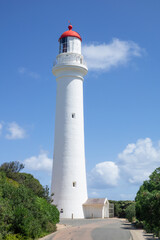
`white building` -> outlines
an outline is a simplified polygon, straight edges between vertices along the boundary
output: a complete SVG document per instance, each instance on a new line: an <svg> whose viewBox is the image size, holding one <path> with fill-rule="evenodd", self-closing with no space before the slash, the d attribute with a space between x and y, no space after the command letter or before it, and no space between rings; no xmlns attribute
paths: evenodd
<svg viewBox="0 0 160 240"><path fill-rule="evenodd" d="M93 199L88 201L86 179L85 160L84 137L83 101L83 78L87 73L88 70L81 54L81 43L82 39L78 33L72 30L72 26L69 24L69 30L63 33L59 39L59 54L53 67L52 72L56 77L57 85L56 108L55 130L54 143L54 150L53 163L52 178L51 193L54 193L53 199L59 210L61 218L72 218L99 217L103 218L109 216L109 205L107 200L103 199L93 204Z"/></svg>
<svg viewBox="0 0 160 240"><path fill-rule="evenodd" d="M56 111L54 145L53 168L51 192L54 193L53 199L61 214L61 218L84 218L83 208L83 204L88 198L87 193L86 178L85 161L84 138L83 100L83 78L87 73L88 69L84 62L83 57L81 54L81 43L82 39L78 33L72 30L72 26L69 24L69 30L63 33L59 39L59 54L56 59L56 63L53 67L52 73L56 76L57 86Z"/></svg>
<svg viewBox="0 0 160 240"><path fill-rule="evenodd" d="M95 198L93 199L88 199L83 205L84 212L85 218L109 218L109 203L107 199L105 198Z"/></svg>

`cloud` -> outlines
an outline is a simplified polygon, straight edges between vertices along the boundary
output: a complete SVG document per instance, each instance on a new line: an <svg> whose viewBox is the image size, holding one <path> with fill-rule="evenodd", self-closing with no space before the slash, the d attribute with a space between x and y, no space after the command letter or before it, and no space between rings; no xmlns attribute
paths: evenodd
<svg viewBox="0 0 160 240"><path fill-rule="evenodd" d="M118 167L115 163L110 161L105 161L107 162L103 162L96 164L96 165L91 171L91 172L88 177L89 182L89 186L95 188L104 188L110 186L116 186L119 176L119 171Z"/></svg>
<svg viewBox="0 0 160 240"><path fill-rule="evenodd" d="M132 41L122 41L116 38L114 38L111 43L107 44L105 43L101 44L97 44L83 45L82 50L85 59L87 63L88 68L91 70L96 70L94 71L102 70L107 71L111 69L113 67L117 67L121 65L125 65L127 63L134 57L139 57L141 56L143 51L139 46L139 45Z"/></svg>
<svg viewBox="0 0 160 240"><path fill-rule="evenodd" d="M127 178L129 182L135 184L139 184L143 183L144 180L148 179L149 175L158 167L160 166L160 145L156 146L158 147L153 146L152 140L150 138L147 138L143 139L138 139L136 143L132 143L127 145L125 149L118 155L119 161L118 165L121 171Z"/></svg>
<svg viewBox="0 0 160 240"><path fill-rule="evenodd" d="M10 123L9 123L7 127L8 134L6 134L6 138L10 140L17 139L22 139L26 137L26 135L25 130L16 123L14 122Z"/></svg>
<svg viewBox="0 0 160 240"><path fill-rule="evenodd" d="M26 73L27 69L26 71L26 68L22 67L21 66L18 70L19 73L22 74Z"/></svg>
<svg viewBox="0 0 160 240"><path fill-rule="evenodd" d="M132 193L131 194L127 193L123 193L125 194L120 194L120 198L124 200L128 199L129 200L130 199L131 200L135 198L136 194Z"/></svg>
<svg viewBox="0 0 160 240"><path fill-rule="evenodd" d="M3 125L4 124L0 123L0 136L2 132Z"/></svg>
<svg viewBox="0 0 160 240"><path fill-rule="evenodd" d="M41 78L40 77L40 75L34 72L29 72L28 75L35 79Z"/></svg>
<svg viewBox="0 0 160 240"><path fill-rule="evenodd" d="M18 68L18 70L19 74L28 76L34 79L39 79L40 77L40 75L35 72L31 71L24 67L22 67Z"/></svg>
<svg viewBox="0 0 160 240"><path fill-rule="evenodd" d="M33 156L24 160L23 162L25 166L25 168L29 169L30 170L37 170L35 171L43 170L51 172L52 166L52 159L47 157L47 152L43 151L37 156Z"/></svg>
<svg viewBox="0 0 160 240"><path fill-rule="evenodd" d="M129 143L126 147L122 152L118 154L118 158L116 162L108 161L102 162L97 164L91 171L88 175L88 182L89 188L98 191L101 189L105 189L109 187L114 187L118 186L123 189L124 183L128 192L132 185L136 187L142 185L143 181L148 179L150 174L158 167L160 166L160 143L155 145L149 137L144 139L139 139L134 143ZM123 191L125 193L121 193L120 197L124 199L126 198L130 198L134 197L135 193L131 195L128 195L132 193L126 193L124 188Z"/></svg>

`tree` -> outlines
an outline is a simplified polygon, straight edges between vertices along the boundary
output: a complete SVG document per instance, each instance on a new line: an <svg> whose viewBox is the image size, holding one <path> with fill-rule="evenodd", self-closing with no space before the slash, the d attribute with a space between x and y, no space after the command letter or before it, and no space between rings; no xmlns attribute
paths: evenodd
<svg viewBox="0 0 160 240"><path fill-rule="evenodd" d="M136 199L136 216L139 220L144 222L144 225L147 231L151 231L157 235L158 236L160 232L160 184L160 168L157 168L150 176L148 181L144 181L143 185L142 185L137 193Z"/></svg>
<svg viewBox="0 0 160 240"><path fill-rule="evenodd" d="M56 225L59 221L59 212L56 206L52 205L49 200L49 195L48 188L43 188L39 181L30 174L22 173L19 172L21 168L20 166L16 168L12 165L8 164L2 165L4 166L0 166L0 239L9 240L15 240L34 239L42 236L45 234L50 233L56 230ZM12 170L7 171L11 168ZM8 172L9 174L10 177L8 177Z"/></svg>
<svg viewBox="0 0 160 240"><path fill-rule="evenodd" d="M130 201L128 200L124 201L120 200L122 201L117 201L109 200L109 202L114 204L114 215L117 217L122 218L126 218L126 211L127 207L128 207L134 203L134 201Z"/></svg>
<svg viewBox="0 0 160 240"><path fill-rule="evenodd" d="M33 192L34 193L40 197L42 197L46 199L47 201L51 203L52 201L50 196L49 195L49 190L48 186L43 187L38 180L33 177L33 175L25 173L20 173L20 171L24 168L24 164L21 163L17 161L13 161L8 163L7 162L3 163L0 167L0 172L4 172L9 179L8 181L14 180L17 183L25 185L26 187L31 189Z"/></svg>
<svg viewBox="0 0 160 240"><path fill-rule="evenodd" d="M12 176L12 179L16 181L20 184L22 184L33 191L33 193L34 193L40 197L44 197L45 195L45 188L43 188L43 187L38 180L33 177L33 175L25 173L21 173L17 172L19 173L14 174L14 176Z"/></svg>
<svg viewBox="0 0 160 240"><path fill-rule="evenodd" d="M8 163L7 162L3 163L0 167L0 171L3 172L5 172L7 177L11 178L14 177L15 174L20 172L24 167L24 164L21 163L17 161L13 161Z"/></svg>
<svg viewBox="0 0 160 240"><path fill-rule="evenodd" d="M130 204L128 207L127 207L125 211L126 215L126 219L127 218L129 222L133 222L134 219L136 215L135 207L135 203Z"/></svg>

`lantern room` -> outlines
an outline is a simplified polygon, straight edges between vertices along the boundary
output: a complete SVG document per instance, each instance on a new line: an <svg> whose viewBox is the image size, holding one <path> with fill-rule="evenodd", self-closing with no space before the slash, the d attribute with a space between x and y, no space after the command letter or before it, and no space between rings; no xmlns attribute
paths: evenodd
<svg viewBox="0 0 160 240"><path fill-rule="evenodd" d="M81 54L81 42L82 40L79 34L76 32L72 30L72 25L69 25L68 28L69 30L63 33L59 39L59 54L64 53L76 53Z"/></svg>

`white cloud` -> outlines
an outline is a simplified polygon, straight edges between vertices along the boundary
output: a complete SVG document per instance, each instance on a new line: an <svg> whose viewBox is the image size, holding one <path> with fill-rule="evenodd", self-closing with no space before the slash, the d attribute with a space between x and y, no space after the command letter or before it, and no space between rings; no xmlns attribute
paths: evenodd
<svg viewBox="0 0 160 240"><path fill-rule="evenodd" d="M94 191L89 194L93 197L97 197L98 195L99 194L95 191Z"/></svg>
<svg viewBox="0 0 160 240"><path fill-rule="evenodd" d="M111 43L107 44L105 43L101 44L97 44L83 45L82 50L85 59L90 70L103 70L107 71L111 69L109 68L115 67L126 64L131 58L136 57L140 57L142 54L143 50L137 44L132 41L122 41L116 38L114 39L113 39Z"/></svg>
<svg viewBox="0 0 160 240"><path fill-rule="evenodd" d="M39 79L40 77L40 75L35 72L31 71L24 67L22 67L18 68L18 70L19 74L24 75L30 76L31 77L35 79Z"/></svg>
<svg viewBox="0 0 160 240"><path fill-rule="evenodd" d="M48 158L47 153L48 152L43 151L37 156L33 156L24 160L23 162L25 166L25 168L29 169L30 170L43 170L51 172L52 166L52 159Z"/></svg>
<svg viewBox="0 0 160 240"><path fill-rule="evenodd" d="M40 77L40 75L35 72L29 72L28 75L35 79L41 78Z"/></svg>
<svg viewBox="0 0 160 240"><path fill-rule="evenodd" d="M144 180L147 180L149 176L156 168L160 166L160 143L155 146L150 138L146 138L144 139L138 139L136 143L129 143L126 147L122 152L118 154L118 159L117 163L109 161L98 163L91 171L88 175L88 183L90 189L96 190L96 193L100 189L104 189L109 187L122 186L123 183L129 191L130 187L135 185L135 187L142 184ZM124 198L131 198L134 196L124 195L125 194L131 194L125 192L119 197Z"/></svg>
<svg viewBox="0 0 160 240"><path fill-rule="evenodd" d="M103 162L96 164L95 168L92 169L91 172L88 177L89 183L90 186L96 188L104 188L108 186L116 186L119 176L119 171L118 167L115 163L110 161L105 161L107 162Z"/></svg>
<svg viewBox="0 0 160 240"><path fill-rule="evenodd" d="M21 66L18 70L19 73L22 74L23 74L27 71L26 68L22 67Z"/></svg>
<svg viewBox="0 0 160 240"><path fill-rule="evenodd" d="M128 144L126 148L118 155L119 160L120 160L118 164L121 171L127 178L130 183L139 184L143 183L144 180L148 179L149 176L155 169L156 168L160 166L160 146L154 147L152 141L149 137L145 139L140 139L135 143Z"/></svg>
<svg viewBox="0 0 160 240"><path fill-rule="evenodd" d="M133 194L125 193L124 194L120 194L120 198L123 200L127 200L125 199L129 200L133 200L135 198L136 194L132 193Z"/></svg>
<svg viewBox="0 0 160 240"><path fill-rule="evenodd" d="M4 124L0 123L0 136L2 132L3 125Z"/></svg>
<svg viewBox="0 0 160 240"><path fill-rule="evenodd" d="M9 123L7 128L8 134L6 134L6 138L11 140L14 139L22 139L26 137L26 135L25 130L16 123L14 122L10 123Z"/></svg>

